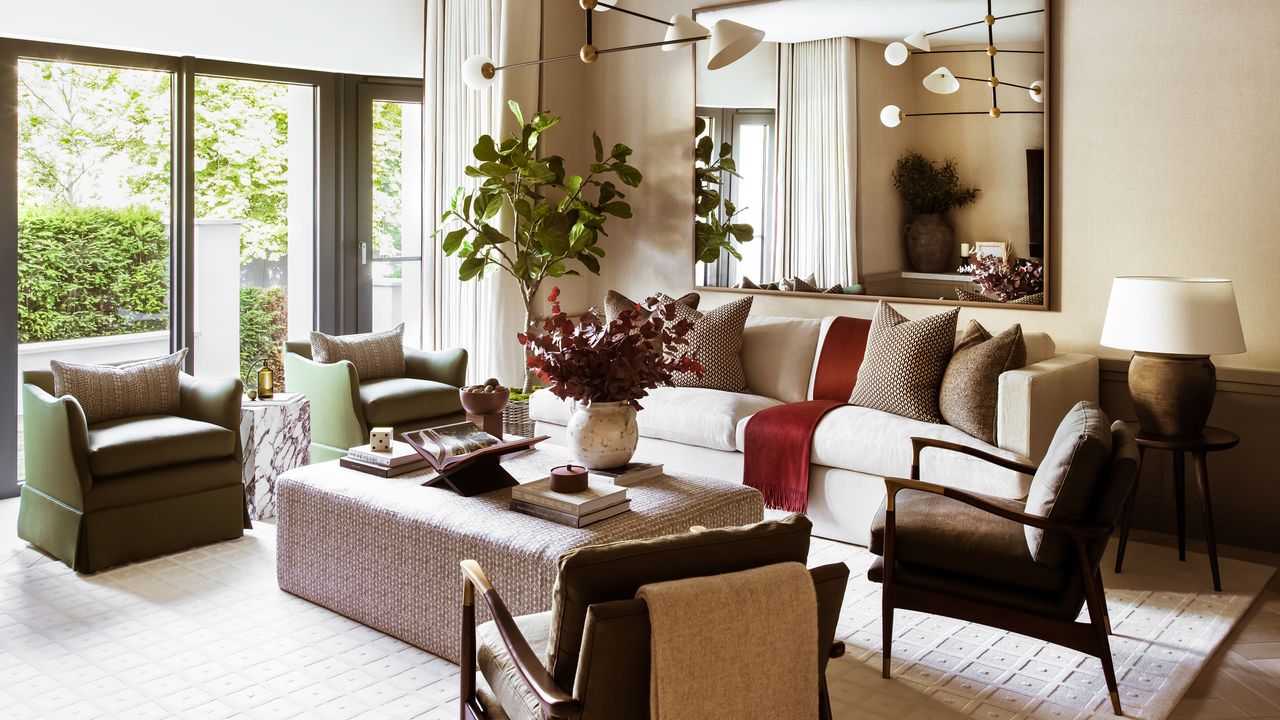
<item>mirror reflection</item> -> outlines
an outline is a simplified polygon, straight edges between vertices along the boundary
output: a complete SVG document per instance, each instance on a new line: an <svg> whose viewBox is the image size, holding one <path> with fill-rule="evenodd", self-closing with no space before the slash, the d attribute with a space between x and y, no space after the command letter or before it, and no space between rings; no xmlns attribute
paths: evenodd
<svg viewBox="0 0 1280 720"><path fill-rule="evenodd" d="M766 30L765 42L731 67L707 71L704 46L697 46L695 105L696 219L694 233L697 285L711 287L1033 305L1044 305L1046 83L1047 69L1045 0L778 0L695 10L702 25L728 18Z"/></svg>

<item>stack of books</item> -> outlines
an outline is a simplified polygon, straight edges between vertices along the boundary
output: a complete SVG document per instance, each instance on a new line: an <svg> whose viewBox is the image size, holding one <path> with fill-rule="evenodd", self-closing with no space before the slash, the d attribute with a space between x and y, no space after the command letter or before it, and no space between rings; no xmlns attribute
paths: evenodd
<svg viewBox="0 0 1280 720"><path fill-rule="evenodd" d="M550 490L550 478L544 478L537 481L513 487L510 504L512 510L576 528L581 528L628 511L631 502L626 495L626 489L601 480L588 478L588 490L576 493L560 493Z"/></svg>
<svg viewBox="0 0 1280 720"><path fill-rule="evenodd" d="M375 451L367 444L350 448L347 455L339 461L342 467L386 478L394 477L430 467L427 461L408 443L393 440L390 451Z"/></svg>
<svg viewBox="0 0 1280 720"><path fill-rule="evenodd" d="M637 484L644 481L660 477L665 473L662 463L652 463L632 462L619 467L605 470L591 470L589 474L601 480L623 487Z"/></svg>

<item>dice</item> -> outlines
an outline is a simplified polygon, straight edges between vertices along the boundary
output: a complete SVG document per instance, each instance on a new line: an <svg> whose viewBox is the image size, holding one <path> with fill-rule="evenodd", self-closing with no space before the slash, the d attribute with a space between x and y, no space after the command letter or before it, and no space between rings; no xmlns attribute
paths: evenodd
<svg viewBox="0 0 1280 720"><path fill-rule="evenodd" d="M375 452L390 452L391 448L393 429L392 427L375 427L371 429L369 440L370 449Z"/></svg>

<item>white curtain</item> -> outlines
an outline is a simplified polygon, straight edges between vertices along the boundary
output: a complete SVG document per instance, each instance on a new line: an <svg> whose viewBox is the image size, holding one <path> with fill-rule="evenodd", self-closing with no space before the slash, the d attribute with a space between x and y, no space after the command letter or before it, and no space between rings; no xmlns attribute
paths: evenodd
<svg viewBox="0 0 1280 720"><path fill-rule="evenodd" d="M820 287L857 282L856 226L857 191L856 45L850 37L779 45L779 86L774 265L776 277L815 275Z"/></svg>
<svg viewBox="0 0 1280 720"><path fill-rule="evenodd" d="M517 387L523 382L524 356L515 334L522 329L523 307L514 279L498 272L480 282L458 280L459 259L444 256L439 246L443 236L430 237L440 226L440 219L457 187L473 188L479 181L465 176L464 167L475 162L470 150L483 133L499 138L519 131L506 106L508 98L517 100L528 118L537 109L538 71L536 67L498 73L498 82L490 89L475 92L462 82L461 64L473 54L487 54L499 65L537 58L540 32L540 3L523 0L426 0L424 87L424 199L423 346L428 349L463 347L469 351L468 379L473 382L495 377Z"/></svg>

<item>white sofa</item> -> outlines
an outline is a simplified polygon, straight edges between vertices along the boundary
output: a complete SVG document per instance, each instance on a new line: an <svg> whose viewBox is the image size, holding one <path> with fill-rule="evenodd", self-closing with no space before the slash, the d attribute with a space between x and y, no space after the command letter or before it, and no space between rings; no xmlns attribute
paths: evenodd
<svg viewBox="0 0 1280 720"><path fill-rule="evenodd" d="M1000 375L997 440L995 448L951 426L921 422L866 408L846 406L833 410L818 424L812 446L808 516L813 520L815 535L863 545L869 543L871 523L884 497L884 476L909 477L912 436L938 438L975 447L1007 458L1035 464L1040 461L1062 416L1079 400L1097 401L1099 376L1097 358L1088 355L1057 354L1052 339L1045 334L1025 332L1028 366ZM637 420L640 436L636 459L663 462L669 468L740 482L743 474L743 433L751 415L770 406L810 399L818 351L833 317L821 320L778 317L753 317L748 320L742 355L749 393L737 393L695 388L656 388L644 399ZM955 453L928 448L921 457L921 476L931 481L1006 498L1025 498L1031 478ZM537 433L550 435L553 442L562 443L572 406L543 389L532 396L530 411Z"/></svg>

